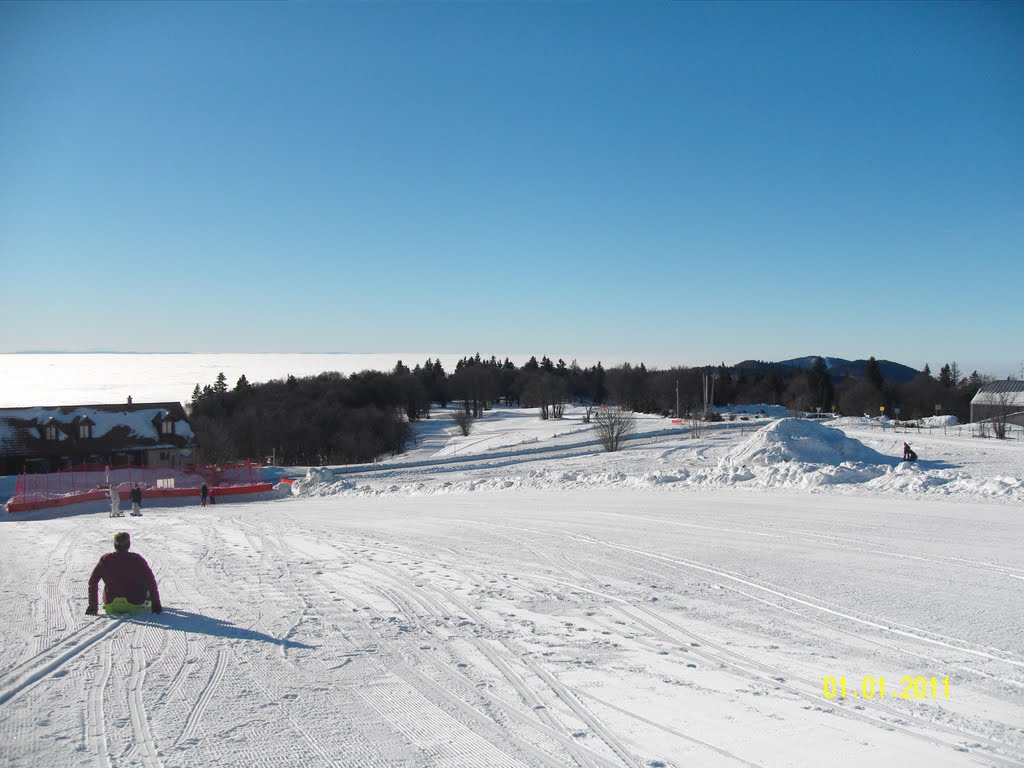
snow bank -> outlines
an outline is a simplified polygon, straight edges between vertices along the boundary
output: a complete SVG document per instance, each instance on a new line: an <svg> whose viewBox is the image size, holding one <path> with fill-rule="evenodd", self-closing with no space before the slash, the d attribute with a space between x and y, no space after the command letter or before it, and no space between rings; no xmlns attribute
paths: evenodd
<svg viewBox="0 0 1024 768"><path fill-rule="evenodd" d="M291 484L291 493L301 497L346 495L356 497L449 495L516 491L651 490L674 492L722 488L760 492L779 489L817 493L891 496L941 496L950 498L1024 502L1024 480L1015 477L1019 463L1014 443L998 446L1006 454L991 473L985 463L972 476L957 460L970 456L970 444L959 440L934 445L939 460L905 465L896 459L902 437L884 436L880 430L870 429L862 441L848 437L839 426L860 430L884 423L878 418L859 417L821 421L783 418L752 432L750 426L722 424L700 436L653 432L643 441L631 441L624 450L611 455L579 443L566 453L474 453L471 462L455 459L375 466L309 469L305 477ZM504 413L508 429L519 429L512 413ZM882 435L884 439L864 444Z"/></svg>
<svg viewBox="0 0 1024 768"><path fill-rule="evenodd" d="M891 464L893 460L864 445L859 441L848 437L840 431L825 426L815 421L791 418L784 418L769 424L727 454L722 461L722 465L745 466L771 466L790 461L837 466L849 462L857 462L867 464Z"/></svg>
<svg viewBox="0 0 1024 768"><path fill-rule="evenodd" d="M589 472L537 469L521 474L474 479L371 483L346 481L306 484L297 481L292 484L292 494L304 497L352 496L357 497L457 495L473 493L497 493L511 491L638 490L706 490L730 488L756 490L800 490L819 493L860 492L881 496L941 496L953 498L997 499L1024 502L1024 480L1011 477L977 478L956 470L922 470L918 464L902 464L896 467L848 462L833 466L794 462L768 466L719 466L692 472L686 469L640 473L616 472Z"/></svg>

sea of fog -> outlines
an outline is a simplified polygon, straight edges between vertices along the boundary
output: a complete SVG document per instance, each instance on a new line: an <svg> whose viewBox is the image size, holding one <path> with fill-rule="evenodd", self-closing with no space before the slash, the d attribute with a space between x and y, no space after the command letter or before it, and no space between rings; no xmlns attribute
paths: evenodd
<svg viewBox="0 0 1024 768"><path fill-rule="evenodd" d="M0 354L0 407L125 402L130 395L135 402L188 401L196 384L202 386L214 383L219 372L223 372L232 388L243 373L251 383L286 378L289 374L299 377L335 370L347 374L369 369L390 371L399 359L411 367L429 358L439 358L449 372L463 355L397 354L243 354L198 353L190 354Z"/></svg>
<svg viewBox="0 0 1024 768"><path fill-rule="evenodd" d="M131 396L135 402L189 401L194 386L212 384L221 371L232 388L243 373L251 383L286 378L289 374L299 377L319 374L325 371L338 371L346 375L365 370L391 371L399 359L411 368L429 359L439 359L449 374L464 354L408 353L354 354L232 354L224 353L152 354L48 353L44 354L0 354L0 407L72 405L122 402ZM577 362L585 367L595 364L599 359L577 357ZM509 355L517 366L526 362L530 355ZM624 361L604 359L606 367Z"/></svg>

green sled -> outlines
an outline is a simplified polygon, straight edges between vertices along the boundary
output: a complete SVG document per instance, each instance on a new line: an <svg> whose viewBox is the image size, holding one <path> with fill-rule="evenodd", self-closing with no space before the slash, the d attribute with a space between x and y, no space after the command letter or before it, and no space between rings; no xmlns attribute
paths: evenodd
<svg viewBox="0 0 1024 768"><path fill-rule="evenodd" d="M120 614L125 614L134 615L142 613L149 613L151 609L151 605L149 601L139 604L131 603L125 598L121 597L117 597L109 603L103 605L103 610L107 615Z"/></svg>

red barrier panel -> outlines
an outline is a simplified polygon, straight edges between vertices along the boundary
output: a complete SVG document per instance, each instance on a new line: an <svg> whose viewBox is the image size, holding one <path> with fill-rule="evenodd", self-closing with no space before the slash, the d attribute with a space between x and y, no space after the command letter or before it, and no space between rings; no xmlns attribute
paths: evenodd
<svg viewBox="0 0 1024 768"><path fill-rule="evenodd" d="M11 500L5 507L8 513L12 514L50 508L57 508L92 501L109 501L109 492L105 490L95 489L83 493L71 494L55 498L38 498L31 500L17 501ZM199 490L195 488L151 488L145 492L143 502L149 499L199 497ZM214 493L218 497L272 492L274 486L269 483L252 484L254 485L217 487ZM128 493L119 493L119 498L128 499Z"/></svg>
<svg viewBox="0 0 1024 768"><path fill-rule="evenodd" d="M158 486L160 480L172 480L176 488L199 488L204 481L210 486L250 486L263 482L261 465L246 462L238 464L192 466L181 468L165 466L149 466L145 467L127 466L108 467L100 465L83 465L51 473L23 474L18 476L13 497L20 503L36 496L55 498L76 494L79 490L116 485L122 494L127 492L133 484L138 483L145 489Z"/></svg>

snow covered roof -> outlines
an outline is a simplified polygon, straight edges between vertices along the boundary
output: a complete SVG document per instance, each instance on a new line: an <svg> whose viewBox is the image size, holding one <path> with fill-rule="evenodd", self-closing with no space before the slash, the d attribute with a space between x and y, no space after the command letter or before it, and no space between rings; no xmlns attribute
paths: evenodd
<svg viewBox="0 0 1024 768"><path fill-rule="evenodd" d="M1010 379L991 382L982 386L971 401L971 405L988 405L1011 406L1024 408L1024 381Z"/></svg>
<svg viewBox="0 0 1024 768"><path fill-rule="evenodd" d="M122 450L181 447L195 438L181 403L175 402L165 403L134 403L5 408L0 410L0 453L19 455L34 453L45 442L47 425L57 426L57 442L77 441L83 450L112 448ZM173 434L162 434L159 424L169 417L174 423ZM80 438L78 429L79 425L91 425L90 438Z"/></svg>

